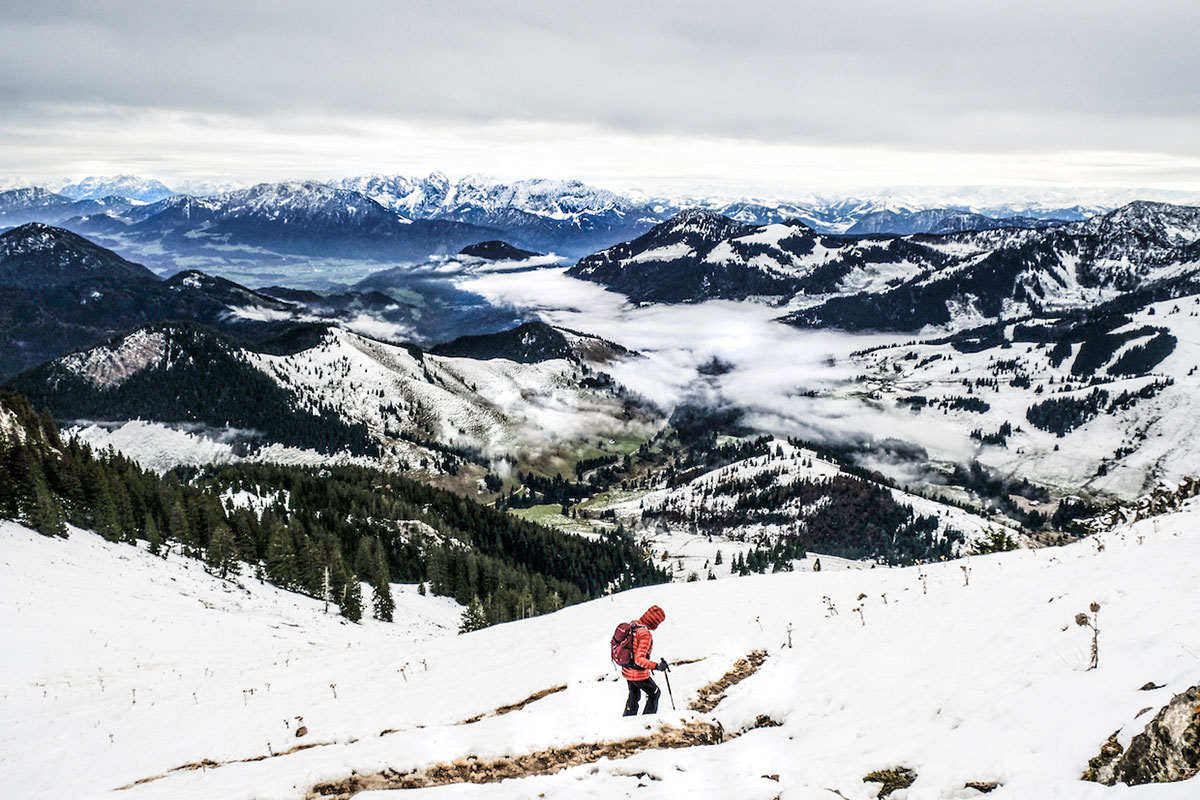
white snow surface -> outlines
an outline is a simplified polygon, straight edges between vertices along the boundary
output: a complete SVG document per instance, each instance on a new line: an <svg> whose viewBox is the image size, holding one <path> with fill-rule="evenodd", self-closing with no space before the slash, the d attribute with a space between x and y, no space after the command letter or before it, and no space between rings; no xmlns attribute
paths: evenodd
<svg viewBox="0 0 1200 800"><path fill-rule="evenodd" d="M583 388L580 368L562 358L528 365L503 359L480 360L429 355L415 356L406 348L367 339L345 330L330 331L320 345L287 357L248 353L251 363L296 395L302 407L315 410L321 407L334 407L345 419L366 424L379 438L402 430L427 439L431 430L439 441L474 446L492 454L532 451L602 432L623 435L648 432L644 423L623 420L623 405L617 397ZM407 442L392 440L391 446L401 455L413 449Z"/></svg>
<svg viewBox="0 0 1200 800"><path fill-rule="evenodd" d="M870 771L904 765L919 776L896 800L974 798L967 781L997 781L989 800L1132 798L1193 800L1196 782L1110 789L1079 780L1083 768L1113 730L1125 745L1173 695L1196 683L1200 614L1193 591L1200 578L1200 503L1191 500L1181 511L1135 523L1061 549L1024 550L917 568L787 573L644 588L463 636L445 636L459 611L446 601L397 590L397 624L347 624L314 601L242 578L239 585L210 577L194 562L159 557L73 529L68 540L45 538L13 523L0 523L0 632L10 646L0 650L0 773L22 798L302 798L314 783L387 768L404 771L472 755L482 760L558 746L636 737L661 724L707 718L731 733L746 730L763 714L780 723L714 746L658 751L495 784L362 794L371 800L408 797L735 798L874 798L879 786L861 780ZM655 633L654 655L672 660L701 659L671 671L675 711L665 693L658 717L621 718L625 692L604 648L615 623L637 617L652 603L664 607L668 619ZM767 651L766 663L706 714L685 710L697 691L755 648ZM1100 604L1099 669L1088 671L1090 631L1073 623L1092 601ZM559 684L568 687L509 714L456 724ZM209 759L218 764L280 752L300 743L324 744L288 755L184 771L172 768ZM309 728L305 739L295 738L296 716ZM114 795L115 788L163 775ZM1164 688L1139 692L1151 680Z"/></svg>
<svg viewBox="0 0 1200 800"><path fill-rule="evenodd" d="M291 447L275 443L253 448L248 456L239 455L233 443L247 432L236 429L214 429L190 425L173 425L141 420L133 420L119 423L86 423L64 430L66 436L76 436L97 451L110 448L136 461L144 468L161 473L177 466L199 466L246 461L253 461L302 466L340 464L371 464L371 460L346 454L326 455L313 450Z"/></svg>
<svg viewBox="0 0 1200 800"><path fill-rule="evenodd" d="M166 337L159 331L143 329L134 332L112 345L102 345L87 351L69 354L60 360L63 367L89 380L98 388L108 388L118 385L131 376L159 362L167 347Z"/></svg>
<svg viewBox="0 0 1200 800"><path fill-rule="evenodd" d="M894 437L925 443L932 454L945 458L953 456L953 448L974 430L993 433L1007 420L1015 430L1005 447L975 444L973 456L1001 473L1069 491L1097 491L1129 499L1149 491L1160 483L1173 484L1188 476L1200 473L1200 451L1188 445L1198 434L1197 408L1200 356L1200 295L1159 302L1130 315L1132 322L1118 331L1150 326L1167 330L1178 340L1174 351L1147 375L1134 377L1108 376L1103 365L1095 374L1103 381L1096 387L1069 372L1080 345L1057 367L1050 362L1050 349L1023 342L973 353L960 353L948 345L915 344L880 350L855 357L854 362L866 371L856 390L882 402L875 407L889 418ZM1084 397L1096 388L1109 392L1110 399L1168 378L1175 383L1125 409L1101 414L1060 438L1028 423L1025 412L1032 404L1056 397ZM934 409L938 399L971 395L991 406L986 413ZM930 405L918 413L891 404L913 394L927 397ZM1010 385L1015 372L1001 369L1002 362L1015 361L1032 383L1027 389ZM974 387L969 393L962 381L996 379L997 386ZM1147 339L1141 336L1121 348L1118 353ZM947 444L934 443L939 434Z"/></svg>
<svg viewBox="0 0 1200 800"><path fill-rule="evenodd" d="M749 482L762 475L777 474L772 486L786 486L801 480L822 481L844 474L836 463L823 459L814 452L774 438L767 446L768 453L744 459L705 472L678 486L649 491L607 506L623 524L636 530L643 513L671 509L704 517L733 510L740 495L711 493L725 481ZM728 526L712 537L686 533L677 527L657 522L647 534L637 530L639 536L647 536L654 545L671 553L677 579L684 580L692 571L705 578L707 567L711 567L715 577L726 577L733 554L751 549L754 544L774 542L781 536L793 533L796 522L802 522L812 510L793 500L775 510L788 514L791 521L783 525L754 523L738 527ZM1019 542L1026 542L1026 537L1015 529L964 510L899 489L889 489L896 503L912 508L916 516L932 516L938 521L938 534L944 536L949 528L964 535L965 541L956 550L967 553L975 542L986 539L990 534L1002 532ZM718 550L722 551L724 565L718 568L710 563Z"/></svg>

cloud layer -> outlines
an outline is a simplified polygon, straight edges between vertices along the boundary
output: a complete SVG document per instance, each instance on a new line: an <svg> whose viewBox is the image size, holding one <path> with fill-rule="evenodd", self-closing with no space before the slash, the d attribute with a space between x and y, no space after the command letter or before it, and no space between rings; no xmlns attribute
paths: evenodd
<svg viewBox="0 0 1200 800"><path fill-rule="evenodd" d="M712 406L735 406L748 412L746 420L756 428L816 441L879 442L899 437L944 457L963 457L974 448L962 435L940 427L913 423L911 414L897 411L891 404L874 404L863 397L848 356L856 350L909 339L912 335L840 333L797 329L775 321L781 310L760 304L714 300L698 304L633 306L622 296L598 286L566 276L563 269L548 269L526 274L498 274L469 279L460 286L499 304L508 304L531 311L552 324L600 336L639 352L643 356L604 367L620 382L669 411L680 403L697 402ZM704 375L698 369L715 358L732 368L723 375Z"/></svg>
<svg viewBox="0 0 1200 800"><path fill-rule="evenodd" d="M788 187L827 187L843 169L850 184L987 183L1015 175L1070 184L1195 185L1200 172L1197 35L1200 18L1192 2L1015 2L993 7L938 0L863 5L758 0L746 2L503 2L330 4L304 0L192 5L145 1L106 5L61 1L0 8L0 167L12 174L131 166L166 177L186 178L190 169L241 179L377 169L482 169L506 176L575 174L610 185L719 184L749 174L766 183L783 168Z"/></svg>

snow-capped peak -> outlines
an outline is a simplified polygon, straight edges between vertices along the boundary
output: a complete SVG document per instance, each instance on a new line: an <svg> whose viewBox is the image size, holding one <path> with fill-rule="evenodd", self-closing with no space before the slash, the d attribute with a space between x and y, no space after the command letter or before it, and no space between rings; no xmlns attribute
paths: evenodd
<svg viewBox="0 0 1200 800"><path fill-rule="evenodd" d="M1079 224L1078 228L1082 231L1108 237L1135 234L1149 237L1162 244L1177 247L1187 246L1200 239L1200 207L1175 205L1167 203L1147 201L1134 201L1105 214L1099 215Z"/></svg>
<svg viewBox="0 0 1200 800"><path fill-rule="evenodd" d="M68 182L61 186L60 193L74 200L97 200L112 196L122 197L142 203L153 203L171 196L174 192L158 180L126 175L116 176L89 176L77 182Z"/></svg>

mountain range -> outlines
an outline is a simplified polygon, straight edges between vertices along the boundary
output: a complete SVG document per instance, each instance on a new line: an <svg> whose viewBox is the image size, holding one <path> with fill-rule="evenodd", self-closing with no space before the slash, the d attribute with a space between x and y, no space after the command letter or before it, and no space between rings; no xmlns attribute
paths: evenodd
<svg viewBox="0 0 1200 800"><path fill-rule="evenodd" d="M501 328L516 321L511 310L493 309L480 298L440 282L406 281L397 289L395 282L381 279L379 284L393 293L385 294L368 285L321 293L276 286L258 292L222 277L185 269L164 280L150 270L65 229L30 222L0 235L0 379L145 324L169 321L186 321L210 326L241 341L256 342L277 336L294 327L323 322L343 324L390 338L410 334L424 341Z"/></svg>
<svg viewBox="0 0 1200 800"><path fill-rule="evenodd" d="M1081 219L1096 210L1077 206L961 205L932 207L880 198L863 200L810 198L802 202L771 202L745 199L665 198L612 192L573 180L537 179L506 181L471 175L455 181L436 171L427 176L366 175L329 182L297 181L264 184L206 194L177 194L158 181L130 176L91 177L58 185L57 192L35 186L0 192L0 225L17 225L32 221L62 225L134 256L162 274L193 266L238 279L272 270L281 275L300 263L362 260L411 263L459 251L462 247L490 239L503 239L522 249L576 259L641 234L687 208L699 208L750 224L774 224L796 219L820 233L910 233L1006 227L1036 227Z"/></svg>
<svg viewBox="0 0 1200 800"><path fill-rule="evenodd" d="M150 421L254 432L251 440L324 453L341 452L445 471L468 463L485 472L497 458L531 459L605 435L618 442L632 429L642 436L671 413L631 397L606 373L605 363L636 361L636 355L609 341L522 318L521 310L497 307L456 287L453 278L477 270L537 269L547 263L502 241L448 257L425 270L401 267L380 270L353 286L322 292L280 285L258 290L193 269L162 280L155 273L65 229L30 223L0 235L0 319L6 324L0 366L13 385L65 418ZM913 419L910 441L927 439L922 403L936 405L962 440L984 443L979 457L992 469L1015 470L1012 450L995 443L1015 439L1026 455L1052 465L1058 438L1085 437L1073 451L1088 474L1020 467L1021 471L1063 491L1086 484L1122 495L1142 490L1159 474L1182 475L1189 453L1154 450L1156 419L1179 429L1192 410L1187 297L1200 293L1200 209L1139 201L1080 222L935 234L849 236L819 233L798 220L759 226L695 208L678 214L644 234L581 259L567 274L622 292L637 303L694 303L715 299L774 304L782 321L803 328L926 333L910 348L853 357L863 376L876 375L870 396L921 406L887 424L899 432ZM202 201L160 201L182 217L210 212ZM276 197L256 211L265 224L287 225ZM561 497L564 508L586 495L569 488L539 487L539 497ZM373 202L352 194L384 225L407 226ZM277 429L271 419L309 420L312 428ZM1000 392L1004 402L975 402L981 387ZM738 425L713 422L712 430L744 436ZM1123 430L1091 435L1105 417ZM1011 362L1003 388L993 367ZM132 214L163 214L151 204L132 208ZM700 382L728 379L701 369ZM413 336L419 324L441 336ZM347 190L317 188L335 199Z"/></svg>
<svg viewBox="0 0 1200 800"><path fill-rule="evenodd" d="M165 424L200 425L226 440L231 433L252 451L275 445L311 452L313 460L345 453L397 468L437 473L487 469L493 461L524 461L561 447L573 449L590 438L647 435L660 412L632 398L599 370L607 360L632 356L620 347L598 339L538 323L491 336L459 340L429 353L413 345L385 343L329 325L299 327L255 345L242 345L204 326L172 322L153 324L39 366L14 378L7 384L62 419L149 420Z"/></svg>
<svg viewBox="0 0 1200 800"><path fill-rule="evenodd" d="M862 330L914 331L929 325L961 327L980 320L1053 314L1109 302L1124 302L1190 291L1200 274L1200 208L1137 202L1084 221L1043 227L1013 227L942 234L839 236L822 234L796 220L764 226L744 223L707 211L686 211L635 239L581 259L568 274L605 285L637 302L695 302L707 299L761 298L790 308L786 320L798 326Z"/></svg>

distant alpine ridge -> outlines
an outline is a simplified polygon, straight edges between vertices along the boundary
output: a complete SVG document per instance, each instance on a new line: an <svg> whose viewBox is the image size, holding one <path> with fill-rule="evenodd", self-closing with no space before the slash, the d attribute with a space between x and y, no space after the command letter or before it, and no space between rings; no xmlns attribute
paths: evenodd
<svg viewBox="0 0 1200 800"><path fill-rule="evenodd" d="M581 259L568 274L601 284L641 302L681 303L717 299L761 298L788 307L787 321L798 326L862 330L914 331L929 325L963 327L1004 318L1052 315L1109 304L1133 306L1194 291L1200 286L1200 208L1139 201L1080 222L988 228L938 234L836 236L822 233L797 220L765 225L743 223L709 211L689 209L636 238Z"/></svg>
<svg viewBox="0 0 1200 800"><path fill-rule="evenodd" d="M192 266L236 278L295 265L298 259L352 259L415 264L486 241L503 240L518 249L576 259L635 238L688 208L696 208L753 226L797 221L821 234L916 234L1004 228L1037 228L1082 220L1103 209L1048 204L1006 205L991 201L931 208L912 201L809 198L799 202L770 202L744 199L664 198L633 193L621 194L573 180L536 179L505 181L474 175L454 180L437 171L426 176L364 175L333 181L287 181L205 193L179 193L156 180L130 176L89 177L48 187L23 187L0 192L0 228L35 222L62 226L136 258L161 275Z"/></svg>

